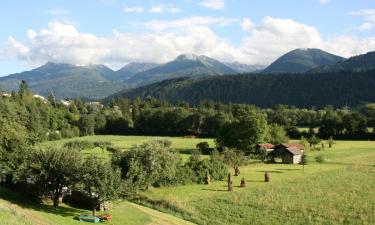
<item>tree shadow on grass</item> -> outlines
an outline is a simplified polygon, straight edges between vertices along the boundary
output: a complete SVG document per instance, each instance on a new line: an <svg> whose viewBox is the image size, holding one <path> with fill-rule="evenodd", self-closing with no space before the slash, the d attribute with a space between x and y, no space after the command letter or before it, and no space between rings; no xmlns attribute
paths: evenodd
<svg viewBox="0 0 375 225"><path fill-rule="evenodd" d="M291 171L302 170L300 169L293 169L283 168L279 168L275 170L287 171Z"/></svg>
<svg viewBox="0 0 375 225"><path fill-rule="evenodd" d="M209 191L222 192L228 192L228 190L218 189L208 189L204 188L200 190Z"/></svg>
<svg viewBox="0 0 375 225"><path fill-rule="evenodd" d="M73 219L78 215L87 212L86 210L68 207L63 205L59 206L59 208L55 208L51 205L44 204L39 201L39 203L37 199L31 199L23 194L17 193L3 187L0 187L0 198L10 202L11 203L19 206L23 208L41 212L49 213L62 216L65 217L70 217Z"/></svg>
<svg viewBox="0 0 375 225"><path fill-rule="evenodd" d="M284 173L284 172L276 170L268 170L270 171L264 170L260 171L260 170L255 171L257 172L261 172L266 173L264 172L273 173Z"/></svg>

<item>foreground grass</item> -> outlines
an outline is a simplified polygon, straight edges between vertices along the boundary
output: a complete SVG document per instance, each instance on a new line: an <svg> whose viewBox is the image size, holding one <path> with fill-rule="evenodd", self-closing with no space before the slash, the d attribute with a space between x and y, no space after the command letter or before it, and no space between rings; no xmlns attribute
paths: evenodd
<svg viewBox="0 0 375 225"><path fill-rule="evenodd" d="M167 188L153 189L142 194L141 202L180 216L200 224L375 224L375 194L374 190L375 182L375 142L338 142L333 149L317 152L308 152L310 164L306 166L304 173L301 165L263 164L258 164L242 167L241 176L234 178L235 191L229 194L226 190L226 181L214 183L210 185L193 185ZM327 159L326 163L319 165L314 162L315 155L322 155ZM271 173L271 183L264 183L263 179L265 170ZM248 187L243 189L239 187L241 177L245 177L248 182Z"/></svg>
<svg viewBox="0 0 375 225"><path fill-rule="evenodd" d="M75 208L65 204L62 204L57 210L52 205L47 203L41 204L28 200L16 193L4 188L0 187L0 224L13 225L29 225L33 224L38 225L68 225L83 224L75 218L81 214L91 214L91 211ZM191 224L188 222L170 215L125 201L119 201L111 204L111 210L104 212L111 214L113 217L110 224L123 224L136 225L151 224L160 225L165 224L178 225Z"/></svg>

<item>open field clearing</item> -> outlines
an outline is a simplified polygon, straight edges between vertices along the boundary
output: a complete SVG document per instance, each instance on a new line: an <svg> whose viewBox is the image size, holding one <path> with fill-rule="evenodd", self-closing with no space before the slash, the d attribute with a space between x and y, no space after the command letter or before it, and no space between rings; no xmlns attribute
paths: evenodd
<svg viewBox="0 0 375 225"><path fill-rule="evenodd" d="M141 194L134 202L145 206L138 205L125 201L114 202L109 212L113 217L112 224L189 224L185 220L200 224L375 224L375 196L375 143L368 141L337 141L333 148L320 151L307 151L309 162L304 169L301 165L269 164L258 163L241 167L241 175L234 178L234 192L227 192L227 181L215 181L209 185L201 185L197 184L173 187L153 188ZM61 208L55 209L49 204L39 204L28 202L15 194L5 189L0 189L0 196L4 199L0 199L0 217L4 224L82 224L73 218L78 215L84 213L90 214L90 211L82 210L63 204ZM91 136L80 138L42 143L41 146L60 145L71 140L109 141L119 148L126 150L135 144L140 144L148 140L162 139L162 137L116 136ZM208 141L213 147L213 139L199 139L177 138L169 138L172 142L172 148L185 153L189 150L194 149L196 144L202 141ZM105 154L107 158L111 154L100 149L84 150L83 154ZM263 182L265 171L271 173L271 181L267 183ZM321 154L326 161L321 164L316 163L314 158ZM248 187L244 188L239 187L241 177L246 179ZM181 154L182 158L187 159L189 154Z"/></svg>

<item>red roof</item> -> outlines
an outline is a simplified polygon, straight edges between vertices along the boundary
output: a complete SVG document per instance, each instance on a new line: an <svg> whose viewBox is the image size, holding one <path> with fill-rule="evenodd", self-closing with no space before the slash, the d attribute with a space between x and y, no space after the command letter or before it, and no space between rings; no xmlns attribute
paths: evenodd
<svg viewBox="0 0 375 225"><path fill-rule="evenodd" d="M285 148L295 148L303 150L304 149L304 145L296 143L284 143L280 145L287 147Z"/></svg>
<svg viewBox="0 0 375 225"><path fill-rule="evenodd" d="M264 143L262 144L258 144L258 146L266 149L273 149L275 146L272 144L268 143Z"/></svg>

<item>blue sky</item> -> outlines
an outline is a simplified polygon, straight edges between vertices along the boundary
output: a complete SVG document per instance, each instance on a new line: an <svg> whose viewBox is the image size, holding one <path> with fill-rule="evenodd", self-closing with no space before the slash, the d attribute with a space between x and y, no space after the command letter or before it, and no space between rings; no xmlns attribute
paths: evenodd
<svg viewBox="0 0 375 225"><path fill-rule="evenodd" d="M162 63L171 60L180 54L187 53L203 54L225 61L236 61L249 64L268 64L282 54L295 48L304 48L317 47L347 57L375 50L375 0L264 0L260 1L240 0L185 0L177 1L155 0L111 0L19 1L15 0L0 2L0 72L0 76L36 67L49 61L69 63L81 65L100 63L116 69L131 61L156 62Z"/></svg>

